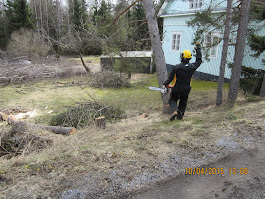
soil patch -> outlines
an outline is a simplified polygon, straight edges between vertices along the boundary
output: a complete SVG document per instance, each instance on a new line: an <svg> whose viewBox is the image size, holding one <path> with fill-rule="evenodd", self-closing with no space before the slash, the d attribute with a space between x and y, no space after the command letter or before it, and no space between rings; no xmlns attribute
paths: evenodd
<svg viewBox="0 0 265 199"><path fill-rule="evenodd" d="M224 199L228 198L243 199L251 198L260 199L264 198L265 194L265 158L264 147L259 147L258 149L252 150L247 150L241 153L229 155L215 163L198 168L192 168L191 173L185 170L183 174L170 181L160 185L153 189L144 193L131 197L134 199L174 199L177 197L183 199L192 199L198 198L205 199L220 198ZM216 174L209 174L210 171L214 171L215 168ZM204 174L200 173L204 167ZM206 168L208 168L207 174L205 174ZM194 169L196 169L195 174L193 174Z"/></svg>
<svg viewBox="0 0 265 199"><path fill-rule="evenodd" d="M0 84L2 84L28 82L32 81L46 78L65 77L75 76L84 74L87 74L83 66L79 64L74 60L70 60L69 58L61 57L59 61L49 57L41 63L33 63L27 60L21 60L2 63L0 77ZM94 69L91 71L98 71L99 66L95 64L88 64L88 67Z"/></svg>

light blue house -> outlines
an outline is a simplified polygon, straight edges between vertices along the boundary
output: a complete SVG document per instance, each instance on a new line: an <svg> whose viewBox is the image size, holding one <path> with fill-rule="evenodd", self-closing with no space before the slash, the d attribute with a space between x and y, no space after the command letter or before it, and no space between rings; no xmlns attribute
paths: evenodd
<svg viewBox="0 0 265 199"><path fill-rule="evenodd" d="M213 11L216 15L226 12L226 8L227 2L222 0L210 1L212 0L166 0L163 5L158 15L164 19L163 28L163 43L162 45L167 65L168 71L170 71L172 67L180 62L180 53L184 50L188 50L193 51L193 47L192 43L194 38L195 28L190 27L185 23L195 17L195 12L199 12L208 8L211 2L211 6L214 8ZM216 41L221 41L218 45L204 50L204 55L206 51L209 56L209 60L208 62L204 56L202 65L197 70L194 76L203 79L215 80L218 78L221 59L222 47L223 43L221 40L223 32L213 30L210 34L206 32L203 36L204 38L204 47L207 44L216 43ZM265 58L265 52L260 58L255 58L251 55L255 53L250 50L250 46L246 45L243 63L244 66L252 67L256 69L264 69L264 66L262 62L262 56ZM251 27L256 29L258 34L265 36L265 31L264 22L259 24L252 24ZM228 62L233 62L234 52L234 46L230 46L228 50ZM231 71L226 65L225 78L230 79L231 75ZM195 61L194 55L191 61Z"/></svg>

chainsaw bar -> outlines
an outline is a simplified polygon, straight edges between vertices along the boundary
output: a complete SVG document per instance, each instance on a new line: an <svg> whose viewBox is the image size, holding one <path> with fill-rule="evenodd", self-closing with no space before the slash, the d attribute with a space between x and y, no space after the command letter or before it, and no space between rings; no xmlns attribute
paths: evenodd
<svg viewBox="0 0 265 199"><path fill-rule="evenodd" d="M167 88L164 89L156 87L149 87L150 90L159 91L162 93L167 93Z"/></svg>

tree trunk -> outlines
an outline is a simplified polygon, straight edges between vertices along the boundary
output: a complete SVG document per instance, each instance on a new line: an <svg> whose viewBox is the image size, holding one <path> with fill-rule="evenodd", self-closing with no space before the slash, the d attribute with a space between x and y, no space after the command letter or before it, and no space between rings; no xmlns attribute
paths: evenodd
<svg viewBox="0 0 265 199"><path fill-rule="evenodd" d="M31 128L38 128L47 130L57 134L67 135L71 135L76 133L76 129L72 127L67 127L53 126L49 126L34 124L23 121L18 121L13 118L15 117L10 116L0 112L0 119L4 121L7 121L9 124L17 129L22 130L20 131L25 131Z"/></svg>
<svg viewBox="0 0 265 199"><path fill-rule="evenodd" d="M227 54L229 43L229 38L231 22L232 14L232 4L233 0L228 0L227 3L227 11L226 16L225 29L223 42L223 46L221 62L220 67L220 72L218 80L218 87L217 92L216 105L221 105L223 100L223 88L224 80L225 68L227 60Z"/></svg>
<svg viewBox="0 0 265 199"><path fill-rule="evenodd" d="M46 27L47 35L51 36L50 35L49 26L49 15L48 6L48 2L47 1L43 1L45 2L45 9L46 15L45 13L46 17Z"/></svg>
<svg viewBox="0 0 265 199"><path fill-rule="evenodd" d="M247 31L248 25L248 18L250 6L250 0L242 0L241 2L240 17L237 35L236 45L235 49L234 64L232 69L232 73L229 91L228 97L228 101L235 103L236 100L238 95L239 85L242 67L242 60L243 60L245 44Z"/></svg>
<svg viewBox="0 0 265 199"><path fill-rule="evenodd" d="M79 54L82 64L87 72L90 73L90 70L86 65L84 61L81 53L79 53Z"/></svg>
<svg viewBox="0 0 265 199"><path fill-rule="evenodd" d="M260 97L265 97L265 74L264 72L263 80L260 92Z"/></svg>
<svg viewBox="0 0 265 199"><path fill-rule="evenodd" d="M159 32L157 21L156 19L154 5L152 0L143 0L143 3L147 21L148 25L149 33L151 41L152 49L154 54L154 58L156 66L156 69L158 77L159 83L159 87L161 88L163 84L163 81L165 81L167 77L167 72L165 60L164 53L162 49L162 45L160 37ZM169 106L167 106L169 98L169 94L161 94L162 99L163 103L163 113L170 113L170 111Z"/></svg>
<svg viewBox="0 0 265 199"><path fill-rule="evenodd" d="M21 131L25 131L29 129L36 128L47 130L52 132L56 134L67 135L71 135L76 133L76 129L72 127L68 127L54 126L49 126L34 124L23 121L17 121L12 119L9 116L8 121L9 124L17 129L21 129Z"/></svg>
<svg viewBox="0 0 265 199"><path fill-rule="evenodd" d="M95 119L96 126L100 128L105 129L106 127L106 119L104 115L103 117L99 117Z"/></svg>
<svg viewBox="0 0 265 199"><path fill-rule="evenodd" d="M34 7L34 9L36 21L37 30L39 33L40 29L39 22L37 8L36 4L36 0L33 1Z"/></svg>

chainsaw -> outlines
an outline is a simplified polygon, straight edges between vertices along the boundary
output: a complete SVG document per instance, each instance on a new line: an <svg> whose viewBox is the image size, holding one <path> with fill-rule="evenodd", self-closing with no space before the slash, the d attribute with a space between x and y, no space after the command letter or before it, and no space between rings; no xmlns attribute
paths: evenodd
<svg viewBox="0 0 265 199"><path fill-rule="evenodd" d="M159 91L164 94L169 93L171 91L171 87L173 86L169 85L167 89L167 87L165 88L151 87L149 87L150 90Z"/></svg>

